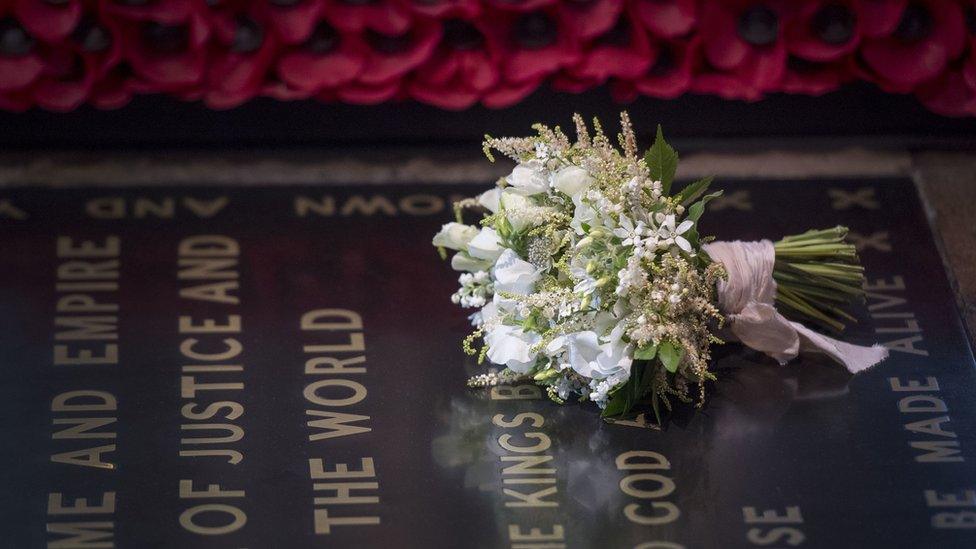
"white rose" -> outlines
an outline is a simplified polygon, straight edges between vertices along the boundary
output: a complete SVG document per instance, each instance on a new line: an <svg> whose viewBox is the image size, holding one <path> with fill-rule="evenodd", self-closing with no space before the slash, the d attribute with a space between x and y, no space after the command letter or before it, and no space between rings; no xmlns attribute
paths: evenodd
<svg viewBox="0 0 976 549"><path fill-rule="evenodd" d="M477 202L483 207L493 213L497 212L500 206L501 189L495 187L481 194L477 198Z"/></svg>
<svg viewBox="0 0 976 549"><path fill-rule="evenodd" d="M451 264L452 268L457 271L465 271L472 272L483 271L491 268L493 261L489 260L473 258L465 252L459 252L452 257Z"/></svg>
<svg viewBox="0 0 976 549"><path fill-rule="evenodd" d="M520 327L500 325L490 331L485 337L488 348L487 358L496 364L503 365L516 372L521 373L527 373L535 363L537 354L530 349L539 342L541 338L540 334L524 332Z"/></svg>
<svg viewBox="0 0 976 549"><path fill-rule="evenodd" d="M453 222L443 225L440 231L433 238L432 242L434 246L443 247L455 250L460 250L465 248L469 242L479 233L479 229L475 227Z"/></svg>
<svg viewBox="0 0 976 549"><path fill-rule="evenodd" d="M560 169L552 176L552 186L567 195L574 197L580 194L587 189L593 183L594 179L586 170L577 166L568 166Z"/></svg>
<svg viewBox="0 0 976 549"><path fill-rule="evenodd" d="M493 270L493 276L495 280L495 292L506 292L525 295L533 292L535 283L540 277L538 270L535 266L519 258L517 254L511 249L505 249L499 257Z"/></svg>
<svg viewBox="0 0 976 549"><path fill-rule="evenodd" d="M468 242L468 253L472 258L494 261L503 251L497 232L493 229L489 227L483 227L475 237Z"/></svg>
<svg viewBox="0 0 976 549"><path fill-rule="evenodd" d="M545 192L549 189L547 174L541 162L535 160L523 163L515 167L510 175L506 179L513 192L525 195L531 195Z"/></svg>

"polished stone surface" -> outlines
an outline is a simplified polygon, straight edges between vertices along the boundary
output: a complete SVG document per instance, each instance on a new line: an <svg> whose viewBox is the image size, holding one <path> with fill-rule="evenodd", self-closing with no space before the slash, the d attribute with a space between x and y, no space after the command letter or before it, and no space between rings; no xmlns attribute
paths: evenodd
<svg viewBox="0 0 976 549"><path fill-rule="evenodd" d="M0 219L0 353L4 431L13 443L3 455L5 537L17 547L34 547L62 537L52 523L112 521L118 547L515 547L533 529L568 547L745 547L803 539L806 547L971 547L972 529L953 527L973 509L963 504L976 478L976 376L972 355L915 186L906 177L888 176L752 182L722 178L726 198L713 202L702 229L723 239L775 237L821 226L850 225L867 269L870 294L848 339L859 343L882 342L893 349L889 362L854 378L822 357L806 356L787 367L730 344L716 351L719 381L711 387L705 410L681 409L664 430L601 422L593 406L511 398L515 389L491 392L464 389L465 377L483 370L458 349L467 328L465 314L449 302L456 276L436 255L428 239L451 216L448 202L474 186L163 187L114 189L4 189L1 198L23 215ZM75 269L63 266L73 261L111 261L116 258L57 258L57 236L102 241L112 234L120 238L118 291L56 290ZM69 293L92 294L99 303L118 303L117 339L70 339L70 311L57 312L58 299ZM52 398L72 390L108 391L119 401L115 411L51 412ZM120 346L117 365L54 365L56 345L101 350L112 341ZM50 514L49 493L63 493L66 503L85 496L93 507L107 490L117 493L114 514ZM71 426L57 421L80 417L117 417L89 434L115 432L114 439L52 437ZM241 315L240 332L180 333L180 316L226 322L227 315ZM340 308L360 314L363 328L335 319L331 327L301 326L303 313ZM197 535L180 522L201 505L224 505L194 516L198 528L220 528L238 508L247 522L221 535ZM100 457L114 468L67 465L65 453L115 444ZM178 273L191 265L194 255L228 259L223 275ZM244 490L242 497L180 498L180 480L192 480L194 489ZM202 235L230 236L239 249L191 247L186 239ZM240 303L199 301L203 284L223 284ZM244 431L241 439L201 444L199 438L229 436L207 424L230 424ZM183 454L196 450L241 452L241 462ZM316 475L308 460L322 460L325 472L347 463L348 472ZM360 517L362 524L323 526L327 517ZM197 383L243 384L188 390L188 375ZM337 484L353 482L348 498L336 500ZM323 419L348 434L328 437ZM321 370L357 356L333 374ZM216 402L226 403L207 417L205 407ZM241 366L203 372L198 366Z"/></svg>

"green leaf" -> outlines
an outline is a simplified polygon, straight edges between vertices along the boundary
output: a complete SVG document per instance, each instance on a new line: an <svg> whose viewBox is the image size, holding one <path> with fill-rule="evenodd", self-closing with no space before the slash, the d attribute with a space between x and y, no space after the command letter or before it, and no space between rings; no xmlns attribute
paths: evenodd
<svg viewBox="0 0 976 549"><path fill-rule="evenodd" d="M707 203L713 199L722 195L723 191L719 190L710 194L706 195L700 200L691 205L688 210L688 214L687 218L697 223L697 222L703 214Z"/></svg>
<svg viewBox="0 0 976 549"><path fill-rule="evenodd" d="M657 425L661 426L662 422L660 413L659 400L658 396L656 393L652 395L651 401L653 413L654 413Z"/></svg>
<svg viewBox="0 0 976 549"><path fill-rule="evenodd" d="M677 371L677 368L684 354L684 349L675 345L671 342L665 342L659 345L659 350L658 355L662 363L667 371L673 373Z"/></svg>
<svg viewBox="0 0 976 549"><path fill-rule="evenodd" d="M713 181L713 176L707 176L692 183L683 188L676 196L677 202L686 207L704 194Z"/></svg>
<svg viewBox="0 0 976 549"><path fill-rule="evenodd" d="M644 159L649 169L650 173L652 179L661 181L662 185L662 191L664 195L669 195L672 182L673 182L678 163L678 153L664 140L662 129L658 124L656 137L653 144L646 154Z"/></svg>
<svg viewBox="0 0 976 549"><path fill-rule="evenodd" d="M646 372L644 365L638 364L632 369L630 377L627 382L611 393L607 405L601 413L601 418L618 418L628 413L646 393L648 389L653 376Z"/></svg>
<svg viewBox="0 0 976 549"><path fill-rule="evenodd" d="M610 397L607 405L601 413L601 417L608 418L618 417L625 413L629 409L630 393L625 386Z"/></svg>
<svg viewBox="0 0 976 549"><path fill-rule="evenodd" d="M634 359L639 360L653 360L657 353L657 345L650 344L645 346L644 346L637 349L634 354Z"/></svg>

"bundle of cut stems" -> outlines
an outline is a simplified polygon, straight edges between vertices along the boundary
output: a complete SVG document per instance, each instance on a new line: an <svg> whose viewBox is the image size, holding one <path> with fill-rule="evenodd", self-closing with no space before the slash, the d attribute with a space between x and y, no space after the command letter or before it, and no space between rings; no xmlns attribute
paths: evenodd
<svg viewBox="0 0 976 549"><path fill-rule="evenodd" d="M775 255L774 278L777 283L777 308L787 317L797 321L810 321L835 332L843 331L846 323L857 323L855 319L844 308L864 301L864 270L860 263L854 246L845 240L848 231L846 227L839 226L831 229L812 230L799 235L788 236L774 243Z"/></svg>

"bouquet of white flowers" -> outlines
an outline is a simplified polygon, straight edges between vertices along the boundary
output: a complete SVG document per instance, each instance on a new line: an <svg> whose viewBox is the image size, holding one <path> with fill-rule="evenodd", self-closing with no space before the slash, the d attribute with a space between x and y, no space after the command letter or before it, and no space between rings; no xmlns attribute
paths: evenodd
<svg viewBox="0 0 976 549"><path fill-rule="evenodd" d="M575 116L577 139L574 143L559 129L536 124L537 136L522 138L485 138L484 151L491 161L493 149L513 159L519 164L491 190L456 204L457 222L446 224L432 241L446 259L446 249L456 250L450 264L461 273L454 303L479 310L470 317L476 330L464 340L464 350L505 368L470 379L470 387L530 379L545 387L551 399L561 403L573 395L596 402L608 420L632 416L646 405L660 422L662 410L671 410L675 401L704 403L705 383L715 378L710 369L710 346L732 338L786 363L801 351L824 352L856 373L884 359L885 348L852 346L811 330L796 321L812 321L829 330L841 331L852 318L842 307L862 299L863 271L842 227L783 238L777 242L716 242L699 234L698 224L708 201L721 193L709 193L710 177L671 191L679 157L659 133L648 153L640 157L629 118L622 113L618 149L596 121L593 136L580 116ZM464 209L485 209L480 228L463 224Z"/></svg>

